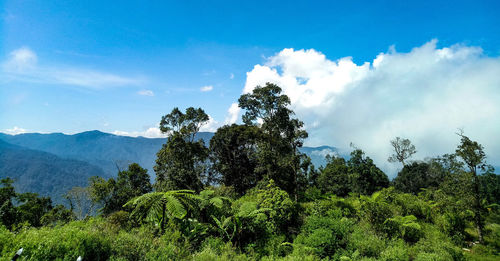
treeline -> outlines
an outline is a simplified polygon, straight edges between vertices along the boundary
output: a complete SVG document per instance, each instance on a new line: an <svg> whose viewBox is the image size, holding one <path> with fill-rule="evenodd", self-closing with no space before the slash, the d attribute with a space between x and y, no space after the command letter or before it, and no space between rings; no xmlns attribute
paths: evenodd
<svg viewBox="0 0 500 261"><path fill-rule="evenodd" d="M245 111L242 125L227 125L219 128L208 144L194 136L208 120L208 115L201 109L189 108L183 112L176 108L161 119L160 129L169 136L157 155L155 183L151 184L147 170L136 164L129 165L128 169L119 171L117 177L108 179L93 176L87 188L73 188L67 195L69 209L59 206L53 207L49 198L41 198L32 193L16 194L9 179L2 180L0 191L0 254L7 261L22 246L26 260L75 260L80 255L85 260L341 260L498 260L500 256L500 178L487 163L483 147L461 132L457 134L460 141L455 152L435 158L421 161L411 159L416 149L408 139L396 138L390 142L395 151L388 160L403 167L392 182L360 148L354 148L348 159L328 156L326 166L315 169L309 158L298 150L307 136L302 122L294 117L289 98L275 84L267 84L239 97L239 106Z"/></svg>

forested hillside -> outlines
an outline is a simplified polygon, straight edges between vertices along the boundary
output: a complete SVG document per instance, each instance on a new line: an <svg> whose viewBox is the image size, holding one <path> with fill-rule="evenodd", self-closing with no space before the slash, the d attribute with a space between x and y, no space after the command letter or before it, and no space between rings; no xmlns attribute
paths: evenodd
<svg viewBox="0 0 500 261"><path fill-rule="evenodd" d="M86 260L397 260L500 260L500 177L488 163L483 145L458 130L456 149L442 156L423 160L414 158L417 149L408 138L395 137L387 142L394 148L393 155L386 155L400 170L392 181L361 148L354 147L348 158L328 154L325 167L315 168L309 156L300 150L308 135L290 107L290 101L277 85L269 83L239 97L239 105L244 111L242 124L225 125L219 128L207 143L196 138L200 128L210 119L203 109L190 107L183 111L176 108L161 118L160 130L170 135L158 151L154 166L156 174L153 183L147 170L135 162L120 170L115 177L90 177L88 187L75 187L66 194L70 207L54 206L49 199L32 193L18 193L9 178L1 179L0 198L0 254L2 260L9 260L19 248L24 248L21 258L28 260L75 260L79 256ZM19 147L1 142L8 152Z"/></svg>
<svg viewBox="0 0 500 261"><path fill-rule="evenodd" d="M0 178L10 177L15 181L14 184L18 192L32 192L51 197L55 202L62 203L64 200L63 195L72 188L78 186L87 186L90 177L94 176L111 177L106 174L101 169L86 162L72 159L64 159L50 153L33 150L10 144L0 140Z"/></svg>
<svg viewBox="0 0 500 261"><path fill-rule="evenodd" d="M119 169L126 169L128 165L134 162L147 169L153 180L155 176L153 169L158 151L166 141L166 138L152 138L119 136L98 131L90 131L71 135L67 135L60 133L47 134L31 133L15 135L0 134L1 149L3 153L0 157L2 161L0 167L0 178L9 177L15 179L14 186L19 192L34 192L44 196L49 196L58 203L64 202L63 195L70 189L76 186L80 187L87 186L89 177L98 176L107 178L116 177ZM326 164L325 155L337 153L337 149L328 146L320 147L303 147L299 149L310 156L314 165L318 167ZM214 133L208 132L200 132L196 134L196 139L204 140L207 146ZM9 150L7 150L7 144L10 144Z"/></svg>

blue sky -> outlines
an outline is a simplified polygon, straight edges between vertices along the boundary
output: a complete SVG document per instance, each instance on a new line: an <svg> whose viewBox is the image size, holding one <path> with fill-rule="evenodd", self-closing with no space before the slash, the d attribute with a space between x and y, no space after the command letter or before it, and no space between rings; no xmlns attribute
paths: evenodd
<svg viewBox="0 0 500 261"><path fill-rule="evenodd" d="M213 119L208 129L230 122L231 114L227 112L242 92L252 90L248 85L266 78L257 72L261 65L285 78L291 55L300 55L299 50L309 50L307 57L319 56L307 70L320 66L322 58L328 63L336 63L346 57L352 57L353 66L362 66L365 62L374 67L376 57L382 52L388 57L408 58L409 64L428 54L442 55L448 48L455 57L467 52L468 61L458 59L440 66L444 72L457 72L479 59L495 75L500 49L500 5L498 1L247 1L108 1L36 1L7 0L2 2L0 34L0 131L15 133L24 131L33 132L59 132L72 133L96 129L108 132L138 135L156 126L162 116L176 106L183 108L191 106L201 106ZM347 136L331 137L342 123L321 124L328 121L305 109L312 106L297 103L298 115L302 117L313 136L309 144L345 145L351 137ZM451 128L466 127L474 121L465 120L456 124ZM330 110L344 111L348 107L337 105ZM495 91L499 89L486 84L497 82L493 75L491 81L484 83ZM355 103L363 104L363 96L357 96ZM348 122L346 126L363 127L353 122ZM292 48L290 56L282 51ZM408 89L407 97L411 97L413 89ZM409 103L405 100L401 100L398 106ZM326 81L326 85L333 85L337 83ZM301 78L302 72L295 75L297 79ZM500 126L497 119L493 127ZM291 87L286 90L293 96ZM362 95L374 95L358 91ZM486 137L491 135L478 133Z"/></svg>

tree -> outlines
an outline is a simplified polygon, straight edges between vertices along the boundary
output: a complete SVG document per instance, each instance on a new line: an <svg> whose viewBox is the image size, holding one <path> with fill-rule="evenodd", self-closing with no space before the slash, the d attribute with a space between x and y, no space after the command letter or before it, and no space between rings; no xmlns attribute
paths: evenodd
<svg viewBox="0 0 500 261"><path fill-rule="evenodd" d="M160 130L164 133L170 133L174 132L179 133L184 137L187 137L189 141L193 142L196 134L200 129L209 119L208 115L200 108L196 109L192 107L187 108L185 113L182 113L176 106L170 114L163 116L160 123Z"/></svg>
<svg viewBox="0 0 500 261"><path fill-rule="evenodd" d="M488 165L486 163L486 155L483 146L477 142L472 140L461 132L457 134L461 137L461 141L456 150L456 154L462 159L469 171L473 176L473 191L474 201L473 205L474 215L474 219L476 226L478 234L478 238L479 242L483 243L483 220L481 216L481 202L480 183L479 179L480 171L485 171L488 169Z"/></svg>
<svg viewBox="0 0 500 261"><path fill-rule="evenodd" d="M381 189L389 186L389 180L386 174L376 166L371 158L365 156L364 152L360 149L356 149L350 153L351 157L347 162L348 170L350 174L350 183L352 192L368 195L373 193Z"/></svg>
<svg viewBox="0 0 500 261"><path fill-rule="evenodd" d="M259 164L257 170L264 172L267 177L274 180L278 186L293 195L297 196L301 171L300 167L302 158L298 150L302 146L304 138L307 138L307 132L302 129L303 123L296 119L292 118L294 112L287 107L290 105L290 100L287 95L282 95L280 86L270 83L266 83L264 87L258 86L250 93L242 95L239 99L239 107L245 109L245 113L243 116L243 122L248 125L260 126L262 133L262 138L258 145L258 156Z"/></svg>
<svg viewBox="0 0 500 261"><path fill-rule="evenodd" d="M347 165L345 159L340 157L332 157L328 155L327 158L328 163L322 170L320 175L318 178L318 185L323 193L332 193L339 196L347 196L350 191L351 193L351 187L349 181L350 178Z"/></svg>
<svg viewBox="0 0 500 261"><path fill-rule="evenodd" d="M258 181L262 178L262 173L257 172L256 169L258 163L257 148L257 143L261 135L260 129L256 126L240 125L233 124L220 127L210 141L210 159L212 163L212 170L220 175L216 180L227 186L232 186L237 193L242 195L250 188L256 185Z"/></svg>
<svg viewBox="0 0 500 261"><path fill-rule="evenodd" d="M168 219L183 219L187 214L189 209L194 207L194 203L197 198L193 190L172 190L174 191L160 192L153 192L142 195L132 199L123 206L128 207L134 207L131 216L158 224L162 233L165 231L165 226Z"/></svg>
<svg viewBox="0 0 500 261"><path fill-rule="evenodd" d="M17 195L17 199L18 203L22 203L17 207L18 217L18 223L27 222L33 226L38 227L42 225L41 218L52 209L52 200L48 197L40 197L35 193L27 193L22 193Z"/></svg>
<svg viewBox="0 0 500 261"><path fill-rule="evenodd" d="M13 202L16 196L15 190L12 184L14 181L10 178L7 177L0 180L0 184L3 186L0 189L0 223L7 227L11 227L16 222L17 214L16 208L14 207Z"/></svg>
<svg viewBox="0 0 500 261"><path fill-rule="evenodd" d="M199 191L203 188L203 179L202 175L205 171L205 162L208 156L208 150L205 146L203 140L194 141L195 137L201 126L207 122L209 118L201 108L195 109L191 107L186 109L186 113L182 113L178 108L174 108L172 112L162 117L160 124L160 130L164 133L170 134L166 142L157 154L156 164L154 168L156 175L156 182L155 186L158 191L165 191L175 189L189 189Z"/></svg>
<svg viewBox="0 0 500 261"><path fill-rule="evenodd" d="M346 196L352 192L365 195L369 195L381 189L389 186L389 181L387 175L374 164L372 159L366 156L362 150L357 148L351 152L351 158L347 161L340 157L327 157L328 163L321 171L318 181L319 186L323 193L332 193L341 196Z"/></svg>
<svg viewBox="0 0 500 261"><path fill-rule="evenodd" d="M410 159L412 155L416 153L416 149L409 139L401 139L400 137L396 137L395 139L390 141L391 145L393 148L395 153L391 156L388 159L389 162L399 162L403 164L404 167L406 164L405 160Z"/></svg>
<svg viewBox="0 0 500 261"><path fill-rule="evenodd" d="M104 215L108 215L116 211L122 210L124 204L133 198L152 191L152 186L150 182L150 177L147 173L147 169L142 168L139 164L133 163L128 166L128 170L120 171L119 170L117 179L110 178L107 181L102 178L96 177L92 178L90 184L91 193L93 201L102 205L101 211Z"/></svg>
<svg viewBox="0 0 500 261"><path fill-rule="evenodd" d="M429 162L413 162L409 165L405 165L402 170L398 173L396 177L393 181L395 188L402 192L415 194L416 195L420 192L422 188L438 188L441 183L445 180L447 174L438 162L432 160Z"/></svg>
<svg viewBox="0 0 500 261"><path fill-rule="evenodd" d="M94 214L96 204L94 200L92 199L91 190L89 187L74 187L66 193L65 197L69 202L70 210L74 212L77 219L80 220L84 219L93 214Z"/></svg>

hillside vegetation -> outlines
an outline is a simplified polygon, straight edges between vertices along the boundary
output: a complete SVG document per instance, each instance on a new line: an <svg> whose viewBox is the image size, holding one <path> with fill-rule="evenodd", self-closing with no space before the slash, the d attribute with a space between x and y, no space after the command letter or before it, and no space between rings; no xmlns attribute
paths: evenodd
<svg viewBox="0 0 500 261"><path fill-rule="evenodd" d="M308 156L299 150L308 135L300 121L289 108L290 101L275 84L267 84L239 97L239 105L244 111L243 124L220 127L207 144L195 137L208 118L201 108L188 108L184 111L175 108L161 119L160 130L170 135L158 151L154 167L156 175L153 184L147 170L134 162L118 172L116 178L92 177L87 187L73 187L66 195L70 207L54 206L49 198L30 193L16 193L10 178L2 179L0 193L0 260L9 260L20 247L24 249L21 258L28 260L75 260L79 256L86 260L391 260L500 260L500 178L487 163L483 146L459 131L456 150L437 158L418 160L412 158L417 149L408 139L397 137L390 142L394 149L394 155L387 155L401 170L392 182L361 148L353 148L349 157L328 156L324 167L316 169Z"/></svg>

